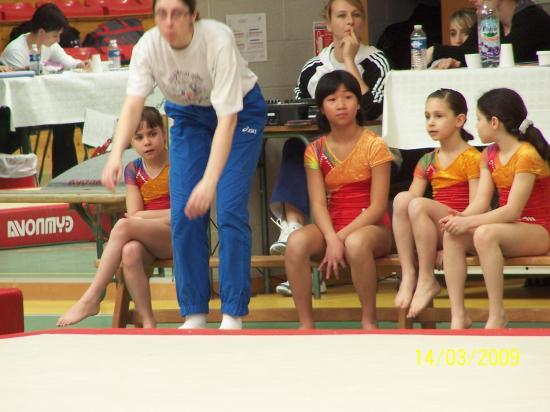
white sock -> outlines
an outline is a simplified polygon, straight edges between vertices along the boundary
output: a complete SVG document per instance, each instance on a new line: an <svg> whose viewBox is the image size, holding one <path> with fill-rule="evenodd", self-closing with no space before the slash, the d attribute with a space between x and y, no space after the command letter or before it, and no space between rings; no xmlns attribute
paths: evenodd
<svg viewBox="0 0 550 412"><path fill-rule="evenodd" d="M242 318L240 317L235 317L224 313L222 316L222 321L219 329L232 330L238 330L242 329Z"/></svg>
<svg viewBox="0 0 550 412"><path fill-rule="evenodd" d="M290 230L290 232L292 232L303 227L303 225L297 222L287 222L287 224Z"/></svg>
<svg viewBox="0 0 550 412"><path fill-rule="evenodd" d="M177 329L205 329L207 328L206 319L207 318L206 314L192 314L187 316L186 315L185 322Z"/></svg>

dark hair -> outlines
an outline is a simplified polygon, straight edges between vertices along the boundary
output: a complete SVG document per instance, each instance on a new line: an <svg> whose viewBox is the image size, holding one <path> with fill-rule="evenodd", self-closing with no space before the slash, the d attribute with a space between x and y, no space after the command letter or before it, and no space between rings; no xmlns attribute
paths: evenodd
<svg viewBox="0 0 550 412"><path fill-rule="evenodd" d="M67 19L59 8L59 7L52 3L47 3L38 7L31 18L29 28L31 32L35 33L42 29L47 32L62 30L68 25Z"/></svg>
<svg viewBox="0 0 550 412"><path fill-rule="evenodd" d="M182 4L186 5L189 9L189 12L192 14L196 12L197 4L196 0L179 0ZM153 16L155 13L155 8L158 0L153 0L152 10L153 12ZM199 14L197 11L196 17L197 15L196 20L199 20Z"/></svg>
<svg viewBox="0 0 550 412"><path fill-rule="evenodd" d="M527 109L520 95L513 90L506 88L499 88L488 91L478 99L478 110L489 120L493 117L498 118L507 132L516 137L521 141L526 141L532 144L543 159L548 162L550 158L550 148L546 140L539 129L530 124L526 129L524 134L520 130L520 126L527 117Z"/></svg>
<svg viewBox="0 0 550 412"><path fill-rule="evenodd" d="M433 92L428 96L427 101L432 98L436 98L444 100L449 106L449 107L456 117L460 114L467 116L468 110L467 103L463 95L459 92L452 89L441 88ZM466 141L473 140L472 134L466 131L463 126L460 130L460 134L463 140Z"/></svg>
<svg viewBox="0 0 550 412"><path fill-rule="evenodd" d="M159 127L164 130L164 124L162 116L159 111L155 108L150 106L144 106L139 124L141 125L142 122L144 122L151 128Z"/></svg>
<svg viewBox="0 0 550 412"><path fill-rule="evenodd" d="M320 78L315 91L315 98L319 111L317 117L318 126L321 132L328 132L331 130L330 123L322 111L323 103L326 97L336 92L337 89L342 85L356 96L359 105L360 106L362 96L359 82L349 72L342 70L335 70L324 75ZM360 107L359 107L356 116L356 120L359 125L362 125L364 121L364 114Z"/></svg>

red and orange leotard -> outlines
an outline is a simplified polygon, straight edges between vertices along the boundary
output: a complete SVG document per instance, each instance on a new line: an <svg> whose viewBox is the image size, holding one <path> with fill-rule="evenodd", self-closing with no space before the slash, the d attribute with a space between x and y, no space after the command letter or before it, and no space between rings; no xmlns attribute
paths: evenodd
<svg viewBox="0 0 550 412"><path fill-rule="evenodd" d="M345 159L341 160L334 155L327 143L327 137L323 136L308 145L304 155L305 167L317 170L321 170L326 188L328 210L334 227L337 232L350 223L363 211L370 206L371 168L392 161L393 157L386 144L380 137L370 130L365 129L352 151ZM380 223L390 227L389 215L387 211Z"/></svg>
<svg viewBox="0 0 550 412"><path fill-rule="evenodd" d="M519 173L530 173L536 175L536 179L533 189L518 221L522 222L542 225L550 232L550 174L548 162L541 157L533 145L527 142L523 142L505 165L502 165L499 158L499 149L496 144L490 145L484 150L482 155L485 164L491 173L494 182L499 194L499 207L506 205L515 175Z"/></svg>
<svg viewBox="0 0 550 412"><path fill-rule="evenodd" d="M125 184L129 185L133 185L138 187L143 198L145 210L157 210L170 208L169 186L169 165L166 165L156 177L152 178L149 176L144 166L142 158L138 158L128 164L125 169L124 174Z"/></svg>
<svg viewBox="0 0 550 412"><path fill-rule="evenodd" d="M457 211L462 211L469 205L469 180L479 178L480 170L480 152L472 146L464 151L445 169L441 168L438 158L439 148L433 151L424 155L419 161L414 171L414 177L428 180L432 186L433 199Z"/></svg>

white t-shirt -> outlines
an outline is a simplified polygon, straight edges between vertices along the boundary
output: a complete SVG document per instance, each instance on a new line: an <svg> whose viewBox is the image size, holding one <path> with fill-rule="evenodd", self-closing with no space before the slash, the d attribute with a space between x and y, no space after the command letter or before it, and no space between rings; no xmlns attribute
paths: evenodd
<svg viewBox="0 0 550 412"><path fill-rule="evenodd" d="M28 32L18 37L8 44L0 57L0 61L6 65L13 68L28 68L30 64L30 50L27 41ZM42 46L41 51L41 61L44 65L48 65L48 63L59 64L66 68L73 69L82 61L69 56L58 43L55 43L49 47L45 46Z"/></svg>
<svg viewBox="0 0 550 412"><path fill-rule="evenodd" d="M194 24L194 31L191 43L184 49L179 50L173 49L160 33L156 26L144 34L133 49L126 94L133 96L147 97L157 85L168 100L181 105L212 106L219 117L241 111L243 107L243 97L254 87L258 77L249 69L247 64L238 51L233 34L229 27L217 21L201 19Z"/></svg>

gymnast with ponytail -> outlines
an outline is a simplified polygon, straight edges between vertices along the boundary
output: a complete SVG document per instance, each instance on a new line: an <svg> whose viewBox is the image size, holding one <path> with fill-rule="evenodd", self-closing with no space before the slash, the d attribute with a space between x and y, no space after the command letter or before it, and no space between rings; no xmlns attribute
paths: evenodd
<svg viewBox="0 0 550 412"><path fill-rule="evenodd" d="M451 328L456 329L466 328L472 325L464 307L464 290L466 275L466 254L478 254L489 298L489 314L485 329L504 328L507 324L507 317L503 305L503 270L505 257L544 255L550 251L550 175L549 168L550 148L542 133L527 116L527 109L520 95L511 89L501 88L488 91L479 98L477 109L477 131L482 142L490 145L483 151L480 166L480 179L475 198L462 213L452 213L440 220L441 228L445 231L443 240L445 277L449 295L452 315ZM498 193L498 208L489 210L495 188Z"/></svg>

